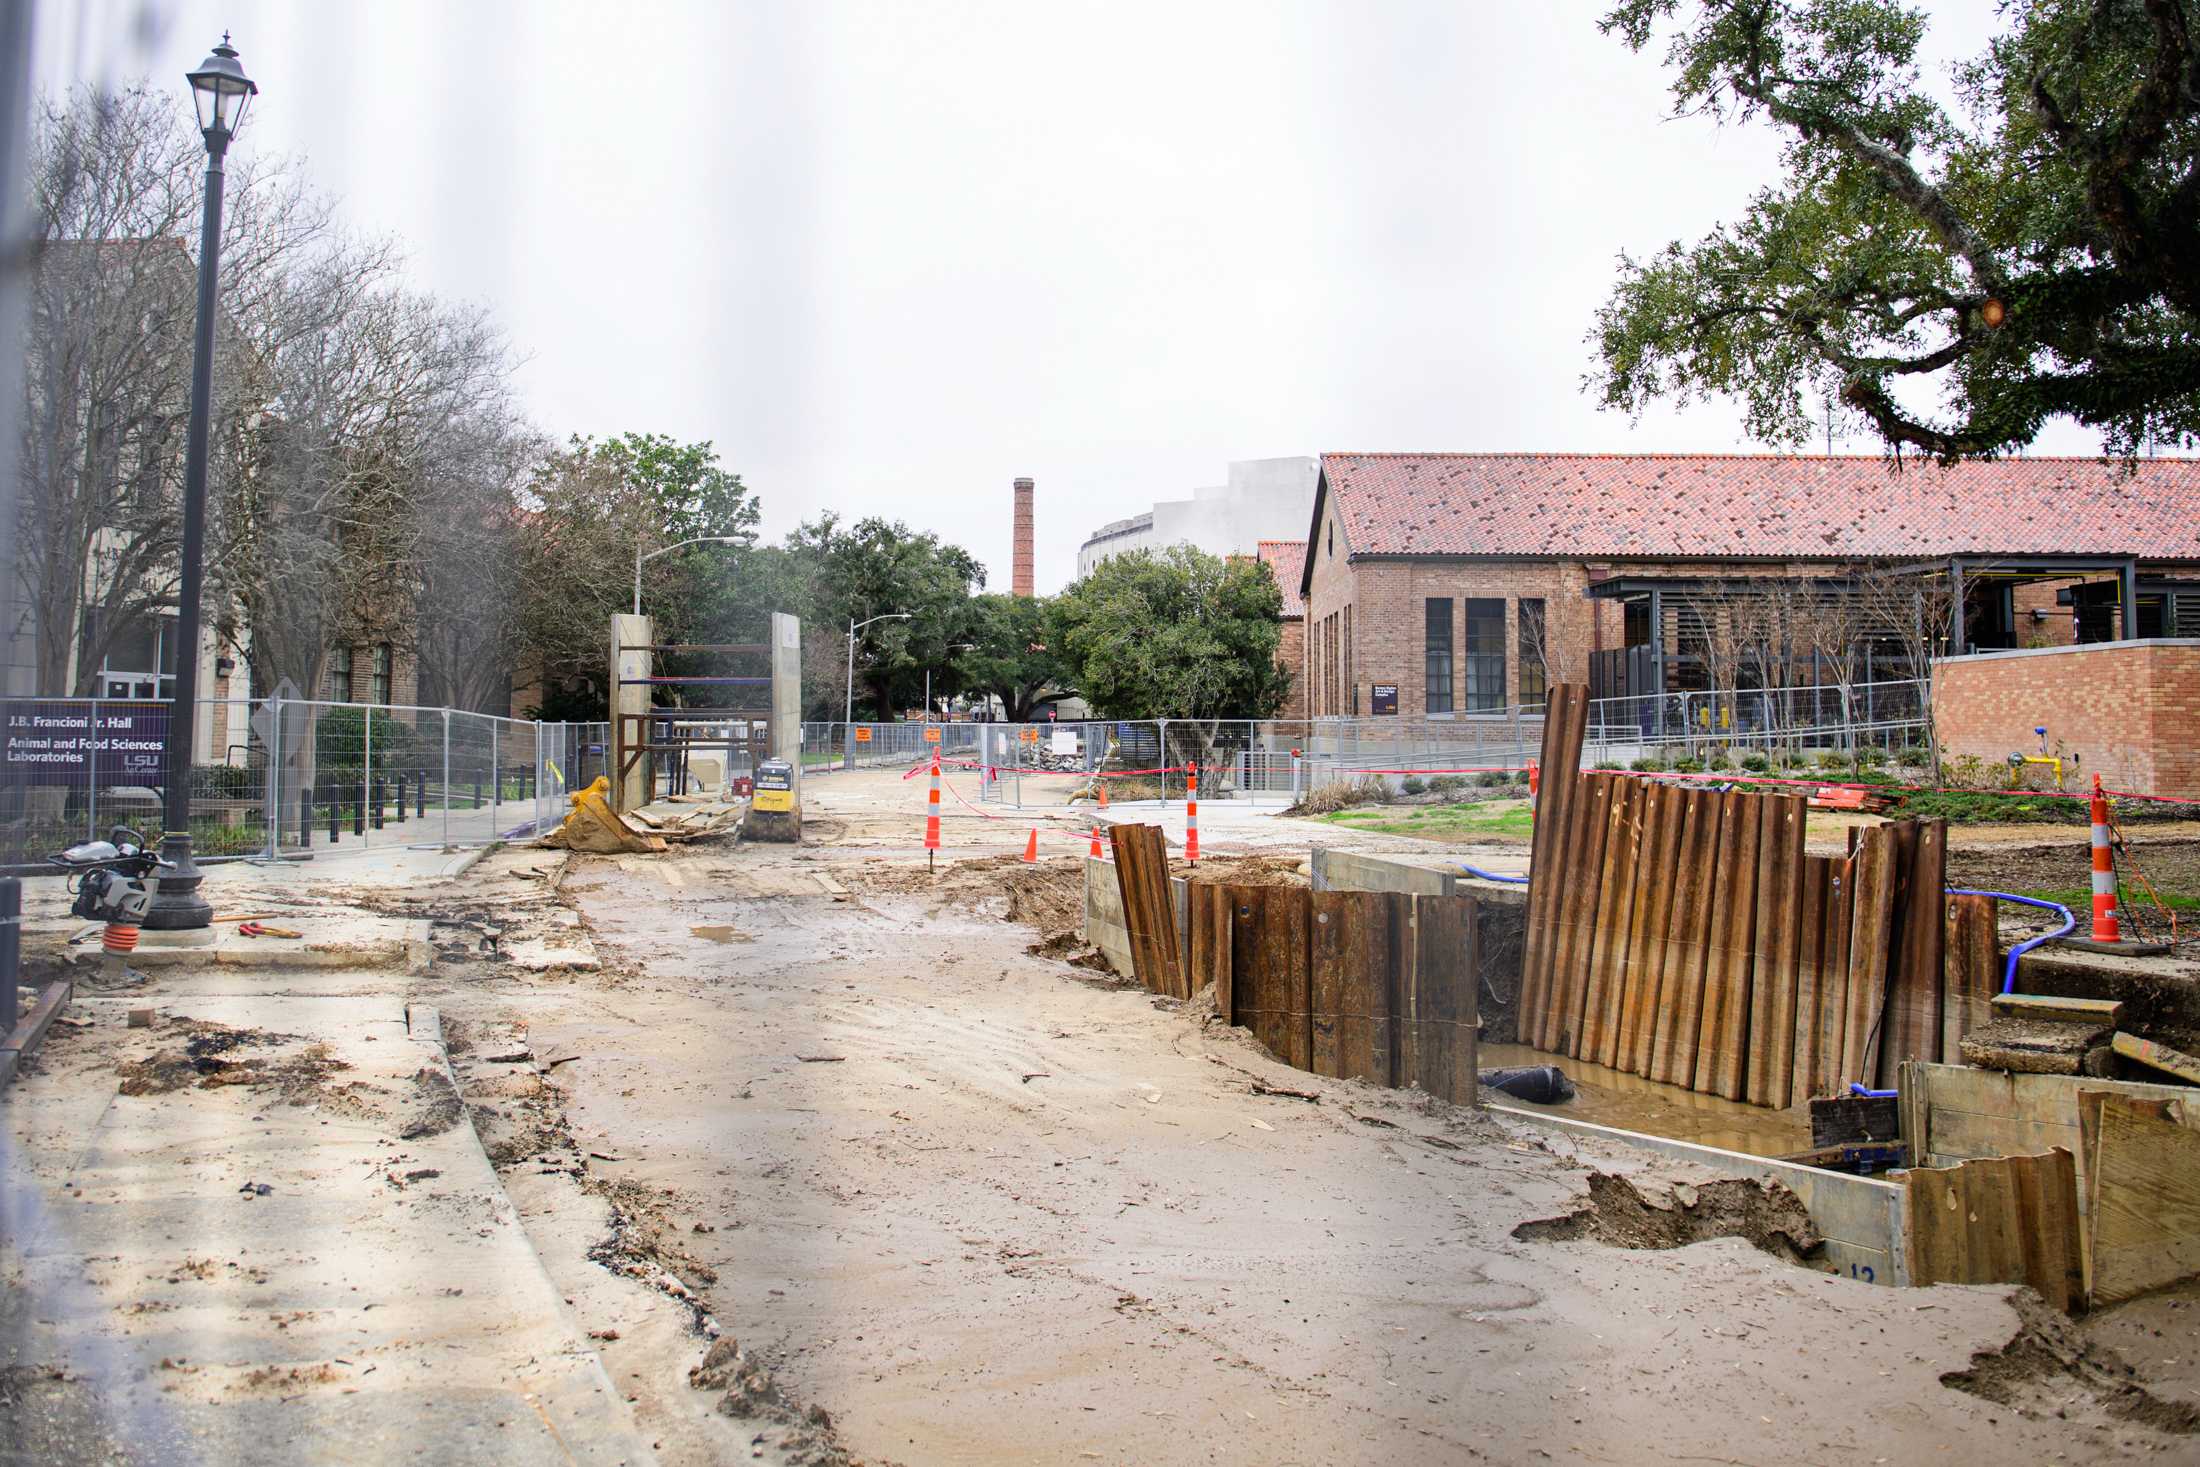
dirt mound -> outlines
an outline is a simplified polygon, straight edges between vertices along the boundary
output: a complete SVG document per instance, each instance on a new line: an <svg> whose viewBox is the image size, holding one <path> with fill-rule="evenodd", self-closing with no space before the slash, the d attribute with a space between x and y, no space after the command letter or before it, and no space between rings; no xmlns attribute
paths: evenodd
<svg viewBox="0 0 2200 1467"><path fill-rule="evenodd" d="M777 1444L792 1467L848 1467L853 1460L838 1444L830 1415L818 1404L800 1412L788 1399L768 1366L741 1352L730 1337L715 1341L702 1362L688 1372L691 1388L723 1391L717 1407L720 1413L739 1420L772 1424L783 1429ZM759 1456L765 1436L758 1434Z"/></svg>
<svg viewBox="0 0 2200 1467"><path fill-rule="evenodd" d="M1598 1172L1588 1178L1589 1203L1564 1217L1526 1222L1513 1229L1513 1236L1528 1241L1567 1241L1585 1239L1617 1247L1664 1250L1721 1237L1739 1237L1762 1250L1791 1262L1803 1262L1823 1241L1798 1197L1785 1186L1738 1178L1673 1186L1662 1199L1647 1196L1625 1177Z"/></svg>
<svg viewBox="0 0 2200 1467"><path fill-rule="evenodd" d="M167 1093L193 1085L204 1090L235 1085L278 1088L284 1101L293 1104L311 1104L330 1077L351 1067L333 1056L325 1044L314 1043L291 1055L235 1059L226 1057L241 1049L297 1044L299 1036L254 1029L240 1029L209 1021L182 1019L173 1024L187 1036L180 1045L170 1045L141 1060L126 1062L117 1067L122 1095L139 1096Z"/></svg>
<svg viewBox="0 0 2200 1467"><path fill-rule="evenodd" d="M1018 857L1006 855L944 863L935 875L912 863L870 861L842 878L852 889L872 893L927 893L940 903L1028 925L1046 934L1076 930L1083 920L1083 858L1055 858L1027 864Z"/></svg>
<svg viewBox="0 0 2200 1467"><path fill-rule="evenodd" d="M2080 1326L2026 1291L2010 1298L2021 1322L2017 1333L1999 1349L1973 1353L1969 1370L1944 1373L1940 1378L1943 1385L2001 1404L2027 1417L2040 1418L2074 1385L2110 1418L2175 1435L2200 1435L2200 1408L2158 1397L2137 1382L2134 1369L2116 1352L2087 1340Z"/></svg>

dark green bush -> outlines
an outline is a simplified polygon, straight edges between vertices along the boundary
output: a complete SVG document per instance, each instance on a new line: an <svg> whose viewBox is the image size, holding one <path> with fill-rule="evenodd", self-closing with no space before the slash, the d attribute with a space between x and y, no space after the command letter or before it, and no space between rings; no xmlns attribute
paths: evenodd
<svg viewBox="0 0 2200 1467"><path fill-rule="evenodd" d="M1746 771L1753 773L1763 773L1769 770L1770 762L1765 755L1752 753L1743 757L1740 762L1741 768Z"/></svg>
<svg viewBox="0 0 2200 1467"><path fill-rule="evenodd" d="M1631 761L1629 768L1637 772L1662 772L1666 767L1665 762L1657 756L1642 756Z"/></svg>
<svg viewBox="0 0 2200 1467"><path fill-rule="evenodd" d="M1400 791L1407 795L1418 795L1424 793L1429 787L1428 782L1418 775L1410 775L1403 778L1400 784Z"/></svg>

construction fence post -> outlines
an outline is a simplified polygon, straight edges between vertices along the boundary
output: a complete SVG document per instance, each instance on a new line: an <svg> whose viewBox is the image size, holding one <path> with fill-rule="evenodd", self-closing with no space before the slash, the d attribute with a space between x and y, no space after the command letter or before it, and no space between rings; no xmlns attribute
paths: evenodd
<svg viewBox="0 0 2200 1467"><path fill-rule="evenodd" d="M446 707L442 712L442 757L441 800L443 815L443 845L448 849L450 842L451 776L450 771L451 711Z"/></svg>
<svg viewBox="0 0 2200 1467"><path fill-rule="evenodd" d="M371 786L373 767L372 715L374 711L370 705L362 707L363 743L363 757L360 798L362 816L359 832L363 846L371 845L370 824L365 819L365 806Z"/></svg>

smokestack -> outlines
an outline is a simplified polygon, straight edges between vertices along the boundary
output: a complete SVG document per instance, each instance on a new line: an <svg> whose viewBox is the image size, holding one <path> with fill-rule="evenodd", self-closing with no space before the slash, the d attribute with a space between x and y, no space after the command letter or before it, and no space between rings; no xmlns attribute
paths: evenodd
<svg viewBox="0 0 2200 1467"><path fill-rule="evenodd" d="M1013 483L1014 506L1012 581L1012 594L1027 598L1035 595L1033 526L1034 504L1034 479L1020 476Z"/></svg>

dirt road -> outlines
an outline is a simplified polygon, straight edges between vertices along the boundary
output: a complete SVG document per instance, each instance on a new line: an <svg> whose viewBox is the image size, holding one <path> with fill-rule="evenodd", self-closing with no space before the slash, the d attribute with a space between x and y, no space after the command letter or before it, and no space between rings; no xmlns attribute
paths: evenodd
<svg viewBox="0 0 2200 1467"><path fill-rule="evenodd" d="M1934 1462L1966 1455L2089 1461L2154 1451L2190 1460L2194 1375L2173 1365L2133 1382L2047 1321L2022 1326L2003 1289L1892 1290L1813 1273L1730 1237L1659 1252L1514 1238L1515 1226L1579 1206L1592 1169L1626 1172L1653 1198L1684 1177L1629 1152L1593 1153L1412 1095L1317 1079L1267 1061L1242 1034L1026 949L1037 934L994 917L1003 898L868 892L861 877L882 833L824 803L811 825L850 844L577 861L563 886L594 933L606 970L484 985L454 974L436 997L460 1033L460 1074L525 1222L665 1459L943 1462ZM712 1327L738 1342L746 1377L689 1385ZM534 1073L486 1062L515 1043L535 1057ZM1942 1383L1976 1367L1983 1396ZM1255 1080L1319 1099L1254 1094Z"/></svg>

